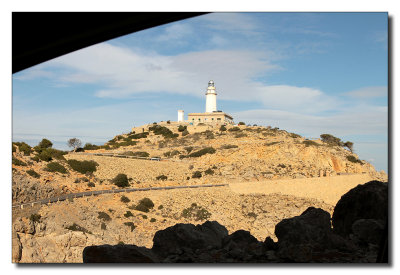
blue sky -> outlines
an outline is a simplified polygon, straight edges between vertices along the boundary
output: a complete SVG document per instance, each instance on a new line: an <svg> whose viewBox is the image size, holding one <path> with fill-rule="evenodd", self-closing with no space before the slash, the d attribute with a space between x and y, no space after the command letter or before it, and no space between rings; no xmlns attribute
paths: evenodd
<svg viewBox="0 0 400 275"><path fill-rule="evenodd" d="M355 143L355 150L360 158L371 162L379 170L387 170L388 109L387 82L387 13L213 13L138 32L86 48L41 64L13 75L13 139L26 141L34 146L43 137L50 138L57 147L66 149L66 141L72 137L77 137L86 142L101 144L118 134L130 131L131 127L155 121L177 120L177 109L184 109L186 113L204 111L207 82L212 78L216 83L218 108L233 115L235 121L277 127L309 137L317 137L326 132Z"/></svg>

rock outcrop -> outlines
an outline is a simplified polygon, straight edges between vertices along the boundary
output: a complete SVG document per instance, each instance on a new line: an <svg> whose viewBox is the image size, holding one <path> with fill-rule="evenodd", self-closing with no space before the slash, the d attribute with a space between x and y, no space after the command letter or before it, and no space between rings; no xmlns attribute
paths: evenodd
<svg viewBox="0 0 400 275"><path fill-rule="evenodd" d="M376 181L371 181L362 185L359 185L343 195L336 205L332 217L332 223L334 232L342 236L349 236L353 231L353 225L357 220L364 219L370 219L377 220L379 224L384 224L388 216L388 187L387 183ZM354 227L356 230L360 228L360 223ZM361 223L365 223L365 221Z"/></svg>

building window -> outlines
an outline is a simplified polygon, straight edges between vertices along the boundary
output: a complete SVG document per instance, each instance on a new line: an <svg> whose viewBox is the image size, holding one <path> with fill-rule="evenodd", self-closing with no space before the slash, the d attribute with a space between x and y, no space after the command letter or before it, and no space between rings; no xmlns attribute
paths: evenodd
<svg viewBox="0 0 400 275"><path fill-rule="evenodd" d="M192 122L193 121L196 119L192 118Z"/></svg>
<svg viewBox="0 0 400 275"><path fill-rule="evenodd" d="M199 121L201 121L200 117L198 120Z"/></svg>
<svg viewBox="0 0 400 275"><path fill-rule="evenodd" d="M221 120L221 118L217 118L217 120Z"/></svg>
<svg viewBox="0 0 400 275"><path fill-rule="evenodd" d="M214 118L211 119L214 120Z"/></svg>
<svg viewBox="0 0 400 275"><path fill-rule="evenodd" d="M207 121L207 118L204 118L204 121Z"/></svg>

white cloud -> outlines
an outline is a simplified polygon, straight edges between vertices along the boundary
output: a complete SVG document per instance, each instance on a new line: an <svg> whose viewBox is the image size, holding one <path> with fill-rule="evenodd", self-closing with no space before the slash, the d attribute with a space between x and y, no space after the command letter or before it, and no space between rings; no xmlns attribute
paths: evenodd
<svg viewBox="0 0 400 275"><path fill-rule="evenodd" d="M388 91L386 86L377 86L373 87L364 87L360 89L354 90L346 93L345 95L347 95L356 98L370 98L383 97L387 97L388 95Z"/></svg>
<svg viewBox="0 0 400 275"><path fill-rule="evenodd" d="M173 43L183 42L177 40L181 38L192 33L192 29L191 28L188 24L178 23L174 23L166 27L164 33L157 37L156 40L161 41L169 41Z"/></svg>
<svg viewBox="0 0 400 275"><path fill-rule="evenodd" d="M206 23L207 27L210 29L225 31L236 33L240 32L241 34L250 35L255 33L253 31L257 30L257 25L252 18L245 13L212 13L196 18L200 21Z"/></svg>

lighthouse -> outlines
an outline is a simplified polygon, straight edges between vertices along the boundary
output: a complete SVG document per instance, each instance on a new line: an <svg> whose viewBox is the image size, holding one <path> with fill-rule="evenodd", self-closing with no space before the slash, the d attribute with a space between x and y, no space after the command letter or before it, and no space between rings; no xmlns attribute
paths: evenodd
<svg viewBox="0 0 400 275"><path fill-rule="evenodd" d="M213 79L208 82L208 87L206 93L206 111L204 112L209 113L216 112L217 110L216 99L216 95L217 95Z"/></svg>

